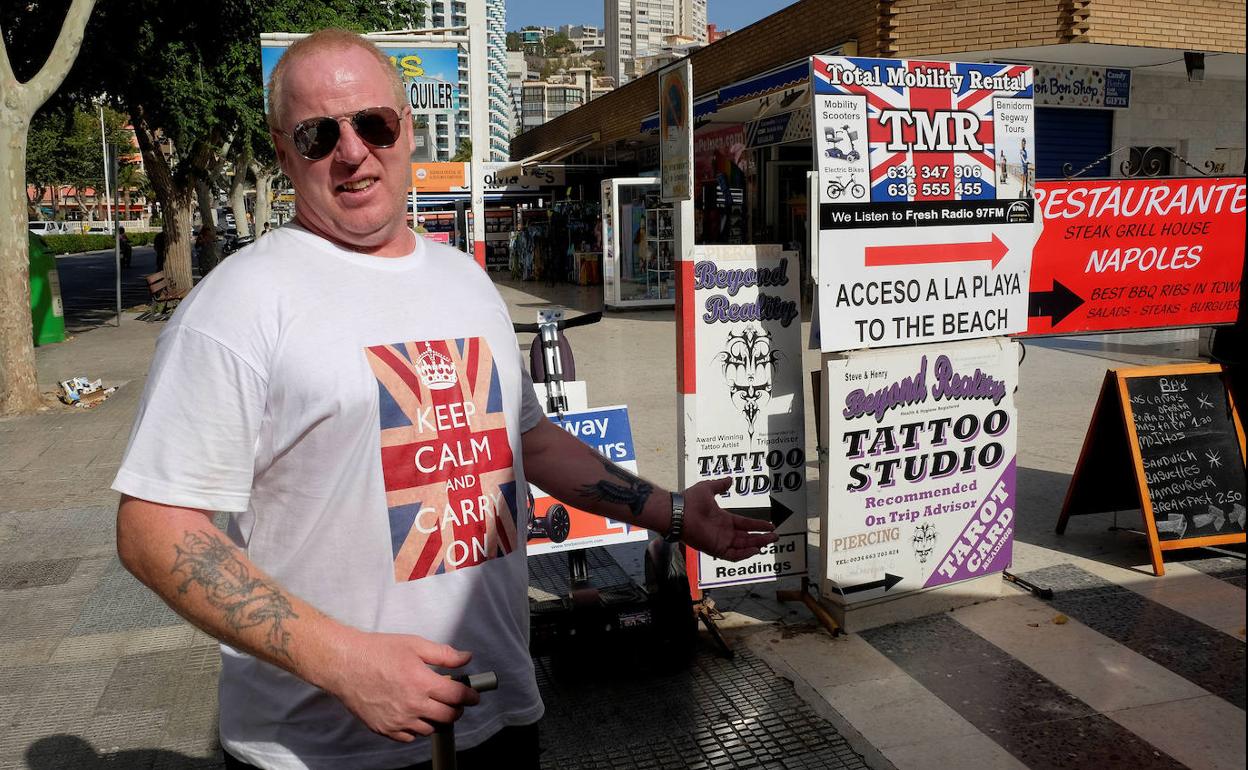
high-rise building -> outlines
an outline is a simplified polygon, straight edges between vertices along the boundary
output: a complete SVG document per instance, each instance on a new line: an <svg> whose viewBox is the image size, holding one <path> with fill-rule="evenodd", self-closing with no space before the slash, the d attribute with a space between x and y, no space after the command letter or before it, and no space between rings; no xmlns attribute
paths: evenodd
<svg viewBox="0 0 1248 770"><path fill-rule="evenodd" d="M488 119L489 159L502 161L508 159L512 119L511 100L507 78L505 0L429 0L422 28L429 29L467 26L471 24L484 24L486 28L489 114ZM448 161L455 153L460 143L470 138L469 118L471 102L468 80L469 55L462 45L459 54L459 109L454 114L436 115L431 128L434 143L432 155L435 160Z"/></svg>
<svg viewBox="0 0 1248 770"><path fill-rule="evenodd" d="M672 35L690 39L690 43L707 43L707 0L604 0L604 22L607 57L607 73L619 86L638 75L636 59L657 53Z"/></svg>

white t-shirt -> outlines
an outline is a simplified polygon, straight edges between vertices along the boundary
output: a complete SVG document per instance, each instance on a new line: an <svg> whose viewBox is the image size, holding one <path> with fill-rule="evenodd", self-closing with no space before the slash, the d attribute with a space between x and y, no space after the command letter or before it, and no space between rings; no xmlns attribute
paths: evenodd
<svg viewBox="0 0 1248 770"><path fill-rule="evenodd" d="M508 311L486 274L463 253L420 237L412 254L395 259L347 252L297 226L285 226L227 259L188 296L161 335L128 447L113 489L161 504L231 512L230 537L285 588L336 619L364 630L415 634L474 653L465 673L495 670L501 683L456 723L457 746L470 748L504 726L534 723L543 713L528 648L525 484L521 459L521 434L544 419L521 360ZM224 748L245 761L269 768L373 768L426 761L430 753L427 739L404 745L373 734L334 698L292 675L223 644L219 725Z"/></svg>

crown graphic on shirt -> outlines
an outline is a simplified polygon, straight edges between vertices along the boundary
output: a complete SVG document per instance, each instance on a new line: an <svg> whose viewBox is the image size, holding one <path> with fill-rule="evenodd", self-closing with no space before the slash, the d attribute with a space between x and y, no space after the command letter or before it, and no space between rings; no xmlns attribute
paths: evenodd
<svg viewBox="0 0 1248 770"><path fill-rule="evenodd" d="M457 373L453 362L449 357L431 348L427 341L424 350L417 358L416 367L421 378L431 390L443 390L454 386L457 381Z"/></svg>

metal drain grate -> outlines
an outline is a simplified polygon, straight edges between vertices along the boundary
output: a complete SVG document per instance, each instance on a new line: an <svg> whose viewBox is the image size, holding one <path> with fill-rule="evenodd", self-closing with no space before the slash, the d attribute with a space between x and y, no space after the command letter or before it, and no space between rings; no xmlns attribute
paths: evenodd
<svg viewBox="0 0 1248 770"><path fill-rule="evenodd" d="M554 553L529 557L529 585L556 596L561 596L569 593L569 578L566 553ZM630 579L628 574L611 555L601 548L591 548L586 551L589 568L590 584L596 587L605 587L628 583Z"/></svg>
<svg viewBox="0 0 1248 770"><path fill-rule="evenodd" d="M791 683L781 678L747 650L738 647L734 660L725 660L703 649L685 671L669 676L618 670L612 676L608 662L596 673L558 677L549 658L535 659L538 681L547 712L540 724L543 768L573 770L688 768L692 769L781 768L867 770L868 766L829 722L824 721L797 696Z"/></svg>
<svg viewBox="0 0 1248 770"><path fill-rule="evenodd" d="M14 563L0 566L0 590L19 590L47 586L62 585L70 579L77 568L81 558L68 558Z"/></svg>

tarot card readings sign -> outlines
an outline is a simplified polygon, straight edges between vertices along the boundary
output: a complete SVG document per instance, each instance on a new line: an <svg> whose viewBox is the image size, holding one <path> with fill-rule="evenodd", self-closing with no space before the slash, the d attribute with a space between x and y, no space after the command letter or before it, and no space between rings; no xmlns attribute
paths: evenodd
<svg viewBox="0 0 1248 770"><path fill-rule="evenodd" d="M781 251L779 245L759 246L696 246L692 263L692 300L682 304L683 368L694 380L694 420L685 445L686 477L689 482L730 477L733 486L720 503L724 508L774 522L781 538L768 552L737 563L699 555L699 587L711 587L757 582L806 572L806 487L799 280L797 254Z"/></svg>
<svg viewBox="0 0 1248 770"><path fill-rule="evenodd" d="M826 384L830 426L824 545L826 596L844 604L889 597L999 572L1010 564L1017 498L1015 485L1017 416L1012 397L1017 383L1016 343L995 339L883 351L859 352L828 362Z"/></svg>

